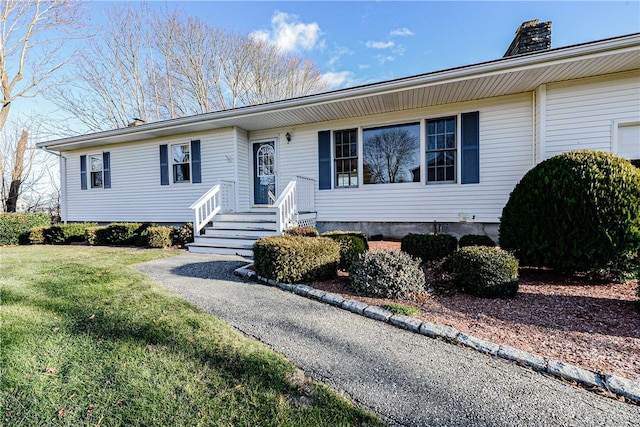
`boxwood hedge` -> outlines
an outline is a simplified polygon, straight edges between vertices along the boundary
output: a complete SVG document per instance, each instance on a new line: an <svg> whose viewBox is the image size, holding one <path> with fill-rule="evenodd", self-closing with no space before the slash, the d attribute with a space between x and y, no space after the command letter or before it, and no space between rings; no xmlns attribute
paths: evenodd
<svg viewBox="0 0 640 427"><path fill-rule="evenodd" d="M283 235L263 238L256 242L253 249L254 255L254 267L257 275L280 282L291 283L324 280L335 277L340 259L340 245L327 237L307 238L309 237Z"/></svg>

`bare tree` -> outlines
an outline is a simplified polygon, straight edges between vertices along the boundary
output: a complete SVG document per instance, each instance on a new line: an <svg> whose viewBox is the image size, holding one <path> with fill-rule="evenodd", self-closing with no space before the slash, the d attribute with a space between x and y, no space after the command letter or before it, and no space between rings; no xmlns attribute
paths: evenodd
<svg viewBox="0 0 640 427"><path fill-rule="evenodd" d="M94 41L85 53L77 56L76 71L72 78L73 83L52 92L50 99L85 125L88 131L93 131L124 127L136 116L149 122L261 103L314 93L327 89L318 66L311 61L294 55L284 55L274 45L239 34L211 27L200 19L165 10L161 12L153 11L143 4L139 9L129 5L124 8L113 9L109 16L107 27Z"/></svg>
<svg viewBox="0 0 640 427"><path fill-rule="evenodd" d="M25 194L30 193L37 188L42 179L52 167L49 156L45 153L36 149L32 143L32 137L37 137L39 133L38 120L33 121L33 117L25 117L21 121L11 120L5 123L5 127L0 133L0 195L3 211L8 212L15 212L18 206L19 199Z"/></svg>
<svg viewBox="0 0 640 427"><path fill-rule="evenodd" d="M21 98L34 97L46 91L53 85L59 83L53 77L68 60L71 55L68 50L64 49L65 41L81 36L77 31L80 27L80 7L76 2L61 0L3 0L0 4L0 89L2 98L0 104L0 131L4 131L12 106ZM17 132L2 133L0 150L2 154L1 164L3 209L10 212L15 211L17 202L33 164L33 151L29 151L29 133L26 127Z"/></svg>
<svg viewBox="0 0 640 427"><path fill-rule="evenodd" d="M387 183L410 182L415 180L415 176L412 172L411 167L420 164L415 155L419 155L419 149L420 143L418 138L406 129L398 128L390 128L383 131L375 130L369 137L365 135L363 160L365 176L365 183Z"/></svg>

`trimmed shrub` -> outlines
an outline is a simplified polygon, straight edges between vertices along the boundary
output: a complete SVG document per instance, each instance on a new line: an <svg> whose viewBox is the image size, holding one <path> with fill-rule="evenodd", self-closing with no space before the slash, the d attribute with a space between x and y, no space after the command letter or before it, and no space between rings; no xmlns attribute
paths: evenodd
<svg viewBox="0 0 640 427"><path fill-rule="evenodd" d="M446 234L409 234L401 239L401 250L415 257L420 258L424 263L440 260L448 256L457 250L458 243L456 237Z"/></svg>
<svg viewBox="0 0 640 427"><path fill-rule="evenodd" d="M480 246L495 247L496 243L488 236L484 235L477 235L469 234L467 235L463 235L459 240L459 248L465 247L472 246Z"/></svg>
<svg viewBox="0 0 640 427"><path fill-rule="evenodd" d="M363 253L354 260L349 271L350 286L356 293L363 296L387 298L408 298L425 293L425 276L420 259L401 251L384 249L376 251Z"/></svg>
<svg viewBox="0 0 640 427"><path fill-rule="evenodd" d="M337 231L330 231L320 234L324 237L335 238L339 236L344 236L344 235L356 237L361 239L365 246L366 250L369 250L367 235L363 232L359 231L341 231L335 230Z"/></svg>
<svg viewBox="0 0 640 427"><path fill-rule="evenodd" d="M340 257L340 245L329 238L321 237L311 239L306 237L284 235L262 238L256 242L253 249L255 270L258 275L266 278L282 282L289 283L325 280L335 277Z"/></svg>
<svg viewBox="0 0 640 427"><path fill-rule="evenodd" d="M454 276L454 282L466 292L479 297L496 298L510 298L516 295L518 288L518 260L510 253L499 248L480 246L468 246L460 249L450 257L447 263Z"/></svg>
<svg viewBox="0 0 640 427"><path fill-rule="evenodd" d="M107 226L96 226L94 227L87 227L85 230L85 239L89 245L95 246L98 245L107 245Z"/></svg>
<svg viewBox="0 0 640 427"><path fill-rule="evenodd" d="M293 227L284 231L285 235L293 236L312 237L318 237L319 233L316 228L312 227Z"/></svg>
<svg viewBox="0 0 640 427"><path fill-rule="evenodd" d="M352 264L353 260L363 253L367 251L367 248L361 238L353 235L339 235L331 238L340 245L340 257L339 268L343 270L349 270Z"/></svg>
<svg viewBox="0 0 640 427"><path fill-rule="evenodd" d="M97 234L101 237L97 240L105 242L98 244L116 245L114 246L128 245L145 246L147 243L147 235L146 230L154 224L148 223L112 223L107 226L105 230L99 230Z"/></svg>
<svg viewBox="0 0 640 427"><path fill-rule="evenodd" d="M183 246L188 243L192 243L194 240L194 236L193 223L189 222L179 227L174 227L171 234L172 245L178 245Z"/></svg>
<svg viewBox="0 0 640 427"><path fill-rule="evenodd" d="M85 232L86 228L98 226L96 223L74 223L70 224L58 224L50 227L44 231L45 243L48 244L68 244L74 242L80 242L85 241Z"/></svg>
<svg viewBox="0 0 640 427"><path fill-rule="evenodd" d="M512 250L524 265L549 267L560 272L570 274L581 273L613 280L623 280L638 275L636 265L640 262L638 255L640 248L640 170L621 157L611 153L582 150L565 153L546 160L529 171L515 187L502 213L500 229L500 246Z"/></svg>
<svg viewBox="0 0 640 427"><path fill-rule="evenodd" d="M35 227L48 226L52 223L48 214L39 212L41 213L0 213L0 245L29 244L29 231Z"/></svg>
<svg viewBox="0 0 640 427"><path fill-rule="evenodd" d="M30 244L45 244L45 231L50 228L47 226L40 226L38 227L34 227L30 229L28 235L29 235L28 239Z"/></svg>
<svg viewBox="0 0 640 427"><path fill-rule="evenodd" d="M366 252L369 248L365 234L357 231L330 231L322 234L323 237L328 237L337 242L340 246L340 261L339 268L343 270L348 270L350 267L353 260L362 253Z"/></svg>
<svg viewBox="0 0 640 427"><path fill-rule="evenodd" d="M153 248L164 248L172 245L172 240L171 236L174 228L170 227L162 226L155 227L153 226L146 229L147 233L148 245Z"/></svg>

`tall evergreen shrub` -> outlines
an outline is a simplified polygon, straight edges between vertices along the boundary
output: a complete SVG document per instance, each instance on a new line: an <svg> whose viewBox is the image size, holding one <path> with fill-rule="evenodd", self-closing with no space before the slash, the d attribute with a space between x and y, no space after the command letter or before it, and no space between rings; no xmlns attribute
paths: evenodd
<svg viewBox="0 0 640 427"><path fill-rule="evenodd" d="M502 213L500 229L500 246L514 252L523 265L549 267L564 273L587 273L591 275L617 280L638 276L638 254L640 246L640 170L621 157L611 153L582 150L558 155L539 164L527 173L515 187Z"/></svg>

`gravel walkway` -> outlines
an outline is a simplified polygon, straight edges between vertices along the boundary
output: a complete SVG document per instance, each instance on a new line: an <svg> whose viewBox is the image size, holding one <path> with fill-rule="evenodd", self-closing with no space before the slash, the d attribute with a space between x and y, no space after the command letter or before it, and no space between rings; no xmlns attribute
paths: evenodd
<svg viewBox="0 0 640 427"><path fill-rule="evenodd" d="M207 255L184 254L139 265L138 269L208 312L226 321L243 332L263 342L286 356L312 378L323 382L357 403L380 415L392 425L420 426L640 426L640 407L605 398L508 362L413 333L275 288L243 281L233 275L233 270L247 262L241 258Z"/></svg>

